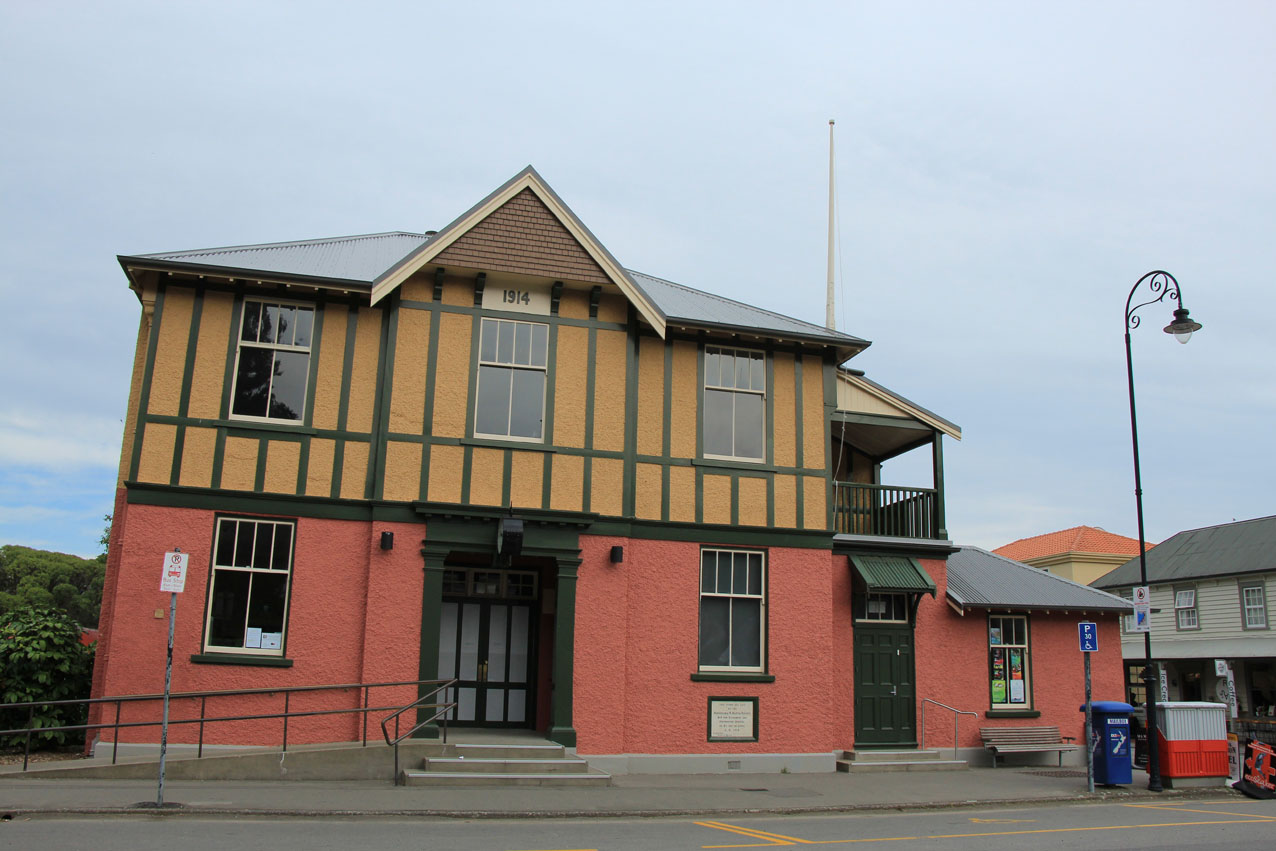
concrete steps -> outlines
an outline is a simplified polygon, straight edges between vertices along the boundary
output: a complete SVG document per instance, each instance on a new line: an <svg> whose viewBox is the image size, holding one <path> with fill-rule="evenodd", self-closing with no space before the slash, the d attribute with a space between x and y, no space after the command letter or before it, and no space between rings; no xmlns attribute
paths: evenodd
<svg viewBox="0 0 1276 851"><path fill-rule="evenodd" d="M912 771L946 771L961 770L969 768L965 760L945 759L938 750L854 750L844 751L842 758L836 761L836 768L838 772L861 774L870 773Z"/></svg>
<svg viewBox="0 0 1276 851"><path fill-rule="evenodd" d="M407 769L400 773L400 785L419 786L437 785L452 786L609 786L611 781L610 775L590 768L585 760L568 755L561 745L503 744L459 744L441 746L438 753L423 758L421 769Z"/></svg>

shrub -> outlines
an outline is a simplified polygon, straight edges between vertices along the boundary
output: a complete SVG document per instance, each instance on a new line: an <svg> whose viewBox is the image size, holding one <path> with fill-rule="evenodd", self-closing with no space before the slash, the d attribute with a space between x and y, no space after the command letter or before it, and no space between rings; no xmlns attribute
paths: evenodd
<svg viewBox="0 0 1276 851"><path fill-rule="evenodd" d="M46 608L37 608L0 614L0 703L13 703L83 699L90 695L94 650L80 643L81 630L75 621L64 612ZM87 708L83 705L36 707L30 726L46 728L86 723ZM32 736L32 743L44 746L63 745L83 739L80 731L39 733ZM29 709L0 710L0 730L28 727ZM25 736L10 736L3 744L22 746Z"/></svg>

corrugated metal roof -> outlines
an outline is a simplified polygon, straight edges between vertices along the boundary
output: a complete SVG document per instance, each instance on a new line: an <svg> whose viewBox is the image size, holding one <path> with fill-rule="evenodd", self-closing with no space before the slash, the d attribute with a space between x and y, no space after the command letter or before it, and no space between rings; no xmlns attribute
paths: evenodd
<svg viewBox="0 0 1276 851"><path fill-rule="evenodd" d="M131 259L160 261L206 267L257 271L282 275L327 278L371 283L379 274L427 241L426 235L403 232L387 232L374 234L290 242L238 246L138 255Z"/></svg>
<svg viewBox="0 0 1276 851"><path fill-rule="evenodd" d="M929 592L933 596L936 591L936 585L915 559L899 556L876 556L854 555L849 559L870 590Z"/></svg>
<svg viewBox="0 0 1276 851"><path fill-rule="evenodd" d="M1132 605L1116 596L1071 581L975 547L962 547L947 559L948 597L963 608L986 608L1023 610L1128 611Z"/></svg>
<svg viewBox="0 0 1276 851"><path fill-rule="evenodd" d="M1149 583L1169 583L1175 581L1251 573L1276 571L1276 515L1250 520L1180 532L1148 551L1145 556ZM1135 557L1097 580L1093 586L1104 588L1126 587L1140 584L1139 558Z"/></svg>

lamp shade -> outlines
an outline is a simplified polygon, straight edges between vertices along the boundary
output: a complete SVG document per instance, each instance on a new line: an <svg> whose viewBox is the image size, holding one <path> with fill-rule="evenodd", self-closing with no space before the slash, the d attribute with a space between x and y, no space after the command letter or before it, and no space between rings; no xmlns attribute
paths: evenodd
<svg viewBox="0 0 1276 851"><path fill-rule="evenodd" d="M1165 333L1174 335L1178 342L1184 344L1188 342L1194 332L1200 330L1203 326L1199 323L1189 318L1189 311L1185 308L1180 307L1173 312L1174 320L1163 329Z"/></svg>

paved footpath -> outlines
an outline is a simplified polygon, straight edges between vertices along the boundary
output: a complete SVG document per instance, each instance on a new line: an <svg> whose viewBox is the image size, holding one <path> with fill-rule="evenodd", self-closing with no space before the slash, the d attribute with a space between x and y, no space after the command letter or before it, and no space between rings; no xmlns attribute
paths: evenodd
<svg viewBox="0 0 1276 851"><path fill-rule="evenodd" d="M610 787L396 787L388 781L166 781L165 804L178 804L165 812L197 815L392 816L481 817L662 816L757 812L827 812L882 809L1029 804L1047 802L1158 800L1239 795L1225 785L1148 793L1143 775L1136 774L1134 785L1086 791L1085 772L1003 767L949 772L905 772L864 775L839 774L616 775ZM0 817L36 814L111 814L154 811L158 782L138 780L38 779L6 771L0 775Z"/></svg>

